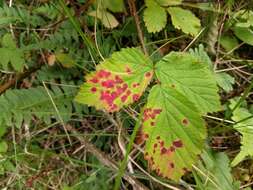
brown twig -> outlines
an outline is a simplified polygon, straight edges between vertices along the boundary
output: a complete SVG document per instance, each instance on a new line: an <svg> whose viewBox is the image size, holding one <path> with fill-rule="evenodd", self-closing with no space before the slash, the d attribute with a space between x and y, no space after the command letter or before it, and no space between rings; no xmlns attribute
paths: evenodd
<svg viewBox="0 0 253 190"><path fill-rule="evenodd" d="M145 55L148 55L148 53L144 43L144 39L142 30L140 24L140 20L137 13L135 4L135 0L128 0L128 3L130 10L131 15L133 16L135 21L138 35L141 45Z"/></svg>
<svg viewBox="0 0 253 190"><path fill-rule="evenodd" d="M72 125L67 125L67 130L75 135L76 138L85 146L85 150L89 152L95 156L101 163L110 168L111 168L116 171L118 170L118 167L115 161L110 158L104 153L100 150L94 145L84 138L82 136L78 135L76 129L71 126ZM145 186L140 182L140 181L125 173L123 177L123 178L127 181L132 185L134 190L150 190Z"/></svg>
<svg viewBox="0 0 253 190"><path fill-rule="evenodd" d="M2 85L0 87L0 95L4 93L7 90L16 84L20 81L28 77L33 73L40 69L42 65L42 63L39 63L37 66L33 67L26 71L25 72L16 74L16 76L12 79L8 81Z"/></svg>

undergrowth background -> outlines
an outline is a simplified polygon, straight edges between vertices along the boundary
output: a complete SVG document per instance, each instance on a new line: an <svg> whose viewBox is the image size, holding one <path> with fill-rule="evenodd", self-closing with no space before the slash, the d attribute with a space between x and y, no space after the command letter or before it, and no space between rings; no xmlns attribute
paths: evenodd
<svg viewBox="0 0 253 190"><path fill-rule="evenodd" d="M147 100L148 93L146 91L139 101L125 107L116 113L109 113L77 103L74 99L77 94L86 74L95 70L96 65L105 58L110 57L112 53L126 47L138 47L154 61L158 61L165 55L172 51L189 52L197 54L207 61L219 87L219 93L222 107L220 111L203 116L208 132L206 143L206 150L200 157L200 161L177 182L162 177L153 172L143 157L143 144L135 143L130 152L131 161L127 164L119 189L202 189L213 190L252 189L253 179L253 116L252 98L253 28L253 2L232 0L208 2L204 1L167 1L103 0L13 0L8 1L0 0L0 170L0 189L6 189L107 190L113 189L120 165L125 156L128 143L143 106ZM169 11L164 13L163 8L169 6ZM240 159L233 160L242 151ZM160 2L159 6L154 6L154 2ZM172 9L178 5L181 9Z"/></svg>

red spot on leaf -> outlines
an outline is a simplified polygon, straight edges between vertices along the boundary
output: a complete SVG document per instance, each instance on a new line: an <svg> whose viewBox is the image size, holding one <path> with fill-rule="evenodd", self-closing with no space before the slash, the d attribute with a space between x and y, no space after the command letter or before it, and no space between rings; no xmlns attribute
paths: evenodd
<svg viewBox="0 0 253 190"><path fill-rule="evenodd" d="M174 168L174 163L170 162L172 163L169 164L171 168Z"/></svg>
<svg viewBox="0 0 253 190"><path fill-rule="evenodd" d="M129 90L127 90L126 94L128 97L131 93L131 91Z"/></svg>
<svg viewBox="0 0 253 190"><path fill-rule="evenodd" d="M108 78L111 74L112 73L105 70L101 70L97 72L99 73L97 74L99 78Z"/></svg>
<svg viewBox="0 0 253 190"><path fill-rule="evenodd" d="M186 126L190 123L189 122L188 119L184 118L182 121L182 124Z"/></svg>
<svg viewBox="0 0 253 190"><path fill-rule="evenodd" d="M109 88L113 88L115 83L114 82L113 80L106 80L108 81L104 81L101 83L103 87Z"/></svg>
<svg viewBox="0 0 253 190"><path fill-rule="evenodd" d="M172 145L170 148L171 153L172 152L176 151L175 150L175 149Z"/></svg>
<svg viewBox="0 0 253 190"><path fill-rule="evenodd" d="M163 147L162 149L161 147L161 154L165 154L167 151L167 149Z"/></svg>
<svg viewBox="0 0 253 190"><path fill-rule="evenodd" d="M115 77L115 82L118 83L123 83L122 77L121 79L117 74Z"/></svg>
<svg viewBox="0 0 253 190"><path fill-rule="evenodd" d="M173 145L178 148L182 147L183 145L182 141L180 140L175 140L177 141L173 141Z"/></svg>
<svg viewBox="0 0 253 190"><path fill-rule="evenodd" d="M124 83L122 88L124 92L128 87L129 86L125 83Z"/></svg>
<svg viewBox="0 0 253 190"><path fill-rule="evenodd" d="M126 72L129 74L133 73L132 72L132 70L128 67L126 67Z"/></svg>
<svg viewBox="0 0 253 190"><path fill-rule="evenodd" d="M155 148L157 148L158 144L156 143L152 146Z"/></svg>
<svg viewBox="0 0 253 190"><path fill-rule="evenodd" d="M144 138L147 139L149 138L149 135L148 134L144 134Z"/></svg>
<svg viewBox="0 0 253 190"><path fill-rule="evenodd" d="M121 100L123 103L127 100L127 96L125 95L124 94L121 98Z"/></svg>
<svg viewBox="0 0 253 190"><path fill-rule="evenodd" d="M135 88L139 86L141 85L138 83L133 83L132 87L133 85L133 88Z"/></svg>
<svg viewBox="0 0 253 190"><path fill-rule="evenodd" d="M159 144L160 142L160 147L163 147L164 145L164 141L160 141Z"/></svg>
<svg viewBox="0 0 253 190"><path fill-rule="evenodd" d="M159 140L160 140L160 136L157 136L156 139Z"/></svg>
<svg viewBox="0 0 253 190"><path fill-rule="evenodd" d="M92 93L94 93L98 90L97 89L96 87L92 87L91 90Z"/></svg>
<svg viewBox="0 0 253 190"><path fill-rule="evenodd" d="M134 94L133 97L133 101L139 101L137 100L141 97L137 94Z"/></svg>
<svg viewBox="0 0 253 190"><path fill-rule="evenodd" d="M98 83L100 81L95 77L91 79L90 78L90 82L94 83Z"/></svg>
<svg viewBox="0 0 253 190"><path fill-rule="evenodd" d="M146 74L145 72L145 75L148 79L151 75L151 72L147 72Z"/></svg>
<svg viewBox="0 0 253 190"><path fill-rule="evenodd" d="M155 122L151 122L150 124L151 126L155 126Z"/></svg>

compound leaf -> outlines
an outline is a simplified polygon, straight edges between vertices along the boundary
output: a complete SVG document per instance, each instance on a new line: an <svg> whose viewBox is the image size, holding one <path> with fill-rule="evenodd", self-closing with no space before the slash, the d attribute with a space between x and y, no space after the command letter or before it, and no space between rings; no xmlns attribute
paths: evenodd
<svg viewBox="0 0 253 190"><path fill-rule="evenodd" d="M198 153L199 155L204 145L204 140L206 136L206 131L204 123L197 109L192 102L191 102L183 95L173 88L161 85L155 85L152 89L149 95L147 103L142 114L142 122L141 139L145 141L145 159L147 159L151 168L156 171L159 175L178 181L184 173L192 168L192 164L196 162Z"/></svg>
<svg viewBox="0 0 253 190"><path fill-rule="evenodd" d="M201 62L199 58L189 54L189 53L172 52L164 57L162 60L157 63L156 68L156 74L161 83L168 86L172 87L176 89L190 100L192 101L202 114L219 110L221 106L219 101L218 90L214 77L206 64Z"/></svg>
<svg viewBox="0 0 253 190"><path fill-rule="evenodd" d="M252 113L251 113L246 109L242 107L241 107L234 110L232 118L235 122L240 122L235 125L234 124L234 129L241 133L242 137L241 144L241 148L240 152L234 159L231 164L233 166L237 165L239 162L243 161L244 158L248 156L253 156L253 145L252 141L253 135L253 118L251 118L249 117L252 117ZM232 102L230 106L232 110L232 108L236 105L236 102ZM244 119L245 119L248 118L250 119L245 120ZM240 120L244 120L242 121Z"/></svg>
<svg viewBox="0 0 253 190"><path fill-rule="evenodd" d="M0 49L0 56L1 58L0 60L0 64L4 70L9 70L9 64L17 71L22 71L23 68L25 63L24 57L24 53L21 49L17 48L15 42L10 34L6 34L2 39L1 45L3 46Z"/></svg>
<svg viewBox="0 0 253 190"><path fill-rule="evenodd" d="M182 30L184 33L194 35L192 36L196 36L199 32L201 27L200 21L191 11L183 9L179 7L169 7L167 10L171 16L172 22L175 28Z"/></svg>
<svg viewBox="0 0 253 190"><path fill-rule="evenodd" d="M98 109L104 109L110 112L118 111L122 106L127 105L134 102L138 100L147 86L151 80L153 75L152 67L152 63L139 49L135 48L126 48L128 49L123 49L119 52L113 53L111 58L107 59L102 63L96 67L96 71L91 73L86 76L86 83L83 84L80 91L75 99L80 103L86 104L94 106Z"/></svg>
<svg viewBox="0 0 253 190"><path fill-rule="evenodd" d="M147 7L144 11L144 21L147 28L148 32L158 32L162 30L165 26L167 21L167 14L165 9L160 6L153 0L147 0L146 3Z"/></svg>
<svg viewBox="0 0 253 190"><path fill-rule="evenodd" d="M193 173L196 181L196 190L228 190L238 190L240 185L238 182L233 180L233 177L231 173L230 161L228 157L224 152L214 153L212 151L208 150L209 151L204 151L201 156L203 162L199 162L198 167L199 171L197 170ZM204 172L202 173L198 172L200 171ZM202 174L205 173L205 175Z"/></svg>

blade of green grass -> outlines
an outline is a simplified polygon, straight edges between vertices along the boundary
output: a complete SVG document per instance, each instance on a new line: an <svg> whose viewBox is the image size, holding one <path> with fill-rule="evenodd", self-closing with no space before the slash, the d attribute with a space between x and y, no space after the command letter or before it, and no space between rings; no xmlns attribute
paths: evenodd
<svg viewBox="0 0 253 190"><path fill-rule="evenodd" d="M59 0L59 2L68 18L69 18L72 24L75 29L79 34L83 40L88 49L90 54L93 59L97 62L100 60L99 56L98 56L99 54L93 42L92 41L82 30L79 23L75 17L73 17L69 9L64 2L64 0Z"/></svg>

